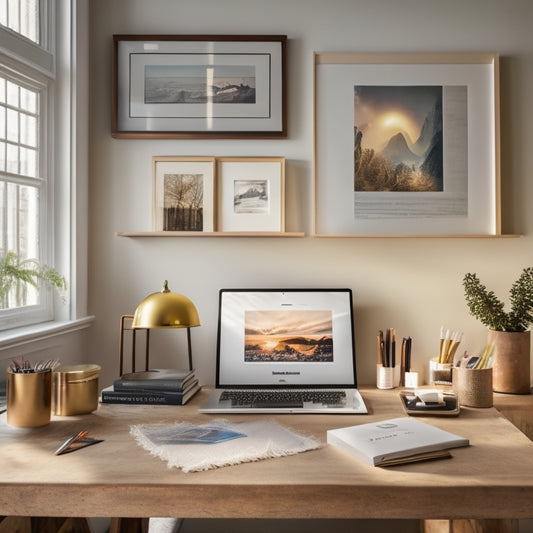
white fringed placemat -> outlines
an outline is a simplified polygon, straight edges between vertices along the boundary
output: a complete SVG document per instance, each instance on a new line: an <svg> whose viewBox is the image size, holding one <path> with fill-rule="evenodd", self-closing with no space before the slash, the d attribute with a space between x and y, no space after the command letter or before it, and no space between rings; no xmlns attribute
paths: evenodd
<svg viewBox="0 0 533 533"><path fill-rule="evenodd" d="M195 425L183 423L162 426L148 425L131 425L130 432L140 446L168 463L168 467L181 468L183 472L191 472L207 470L241 463L291 455L318 448L322 445L317 439L300 435L271 420L255 420L250 422L232 423L225 421L214 421L204 425ZM199 429L206 427L211 431L243 433L245 436L221 442L206 443L165 443L172 441L172 434L180 435L184 430Z"/></svg>

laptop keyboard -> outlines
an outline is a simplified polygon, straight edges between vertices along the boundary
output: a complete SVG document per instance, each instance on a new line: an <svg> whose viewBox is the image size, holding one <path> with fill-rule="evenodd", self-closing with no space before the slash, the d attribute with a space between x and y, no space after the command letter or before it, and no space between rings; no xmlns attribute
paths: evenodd
<svg viewBox="0 0 533 533"><path fill-rule="evenodd" d="M228 390L222 392L220 400L231 400L232 406L239 407L264 408L294 408L303 407L305 403L313 403L322 405L328 407L336 407L343 406L346 401L346 395L344 390L285 390L281 391L275 390Z"/></svg>

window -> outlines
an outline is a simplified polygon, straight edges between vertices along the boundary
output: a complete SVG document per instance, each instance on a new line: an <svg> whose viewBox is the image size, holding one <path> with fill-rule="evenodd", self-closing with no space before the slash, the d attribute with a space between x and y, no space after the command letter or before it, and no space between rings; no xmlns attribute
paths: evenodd
<svg viewBox="0 0 533 533"><path fill-rule="evenodd" d="M47 10L51 3L44 0L0 0L0 37L7 45L0 54L0 259L3 263L8 254L15 254L18 262L29 266L31 261L36 261L43 265L51 263L52 253L53 217L51 212L53 183L50 182L52 159L49 155L51 146L47 146L53 123L53 109L50 98L54 82L54 73L50 67L53 63L53 56L42 36L52 34L43 27L43 20L50 24L53 18ZM53 317L53 300L45 289L38 290L28 283L18 282L13 285L5 295L0 290L0 330L48 320Z"/></svg>

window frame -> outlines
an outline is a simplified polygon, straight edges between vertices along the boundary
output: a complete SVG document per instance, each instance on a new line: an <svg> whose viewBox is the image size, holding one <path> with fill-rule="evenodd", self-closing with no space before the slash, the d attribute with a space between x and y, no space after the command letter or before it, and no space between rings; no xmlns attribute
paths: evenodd
<svg viewBox="0 0 533 533"><path fill-rule="evenodd" d="M39 95L38 166L37 177L34 183L38 181L39 211L38 259L40 263L54 266L69 280L69 271L70 259L64 260L58 265L58 257L65 254L58 254L54 245L69 244L68 239L55 237L58 231L57 216L55 208L55 189L59 182L71 179L70 175L57 176L54 155L58 148L72 149L64 138L56 138L56 134L59 130L55 124L59 117L54 105L60 84L56 75L57 54L56 49L56 40L62 41L62 46L70 46L71 15L76 3L51 0L40 0L40 29L41 43L35 43L29 39L4 26L0 26L0 36L5 45L0 48L0 62L4 73L16 83L38 89ZM58 297L50 289L42 287L39 294L39 303L0 311L0 332L36 325L58 319L70 319L70 313L60 307L69 304L70 294L66 295L66 303L61 303ZM70 212L70 207L59 202L58 207ZM56 38L56 32L61 31L61 19L64 35ZM24 178L9 180L15 183L22 183ZM64 76L70 79L71 72L65 72ZM70 256L70 246L66 255Z"/></svg>

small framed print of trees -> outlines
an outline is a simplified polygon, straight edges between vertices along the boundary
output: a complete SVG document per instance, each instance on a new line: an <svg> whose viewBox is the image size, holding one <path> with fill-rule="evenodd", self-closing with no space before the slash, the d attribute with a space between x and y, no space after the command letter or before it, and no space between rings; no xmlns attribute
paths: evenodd
<svg viewBox="0 0 533 533"><path fill-rule="evenodd" d="M153 195L152 230L157 231L188 232L213 232L215 221L215 157L190 157L158 156L153 158Z"/></svg>

